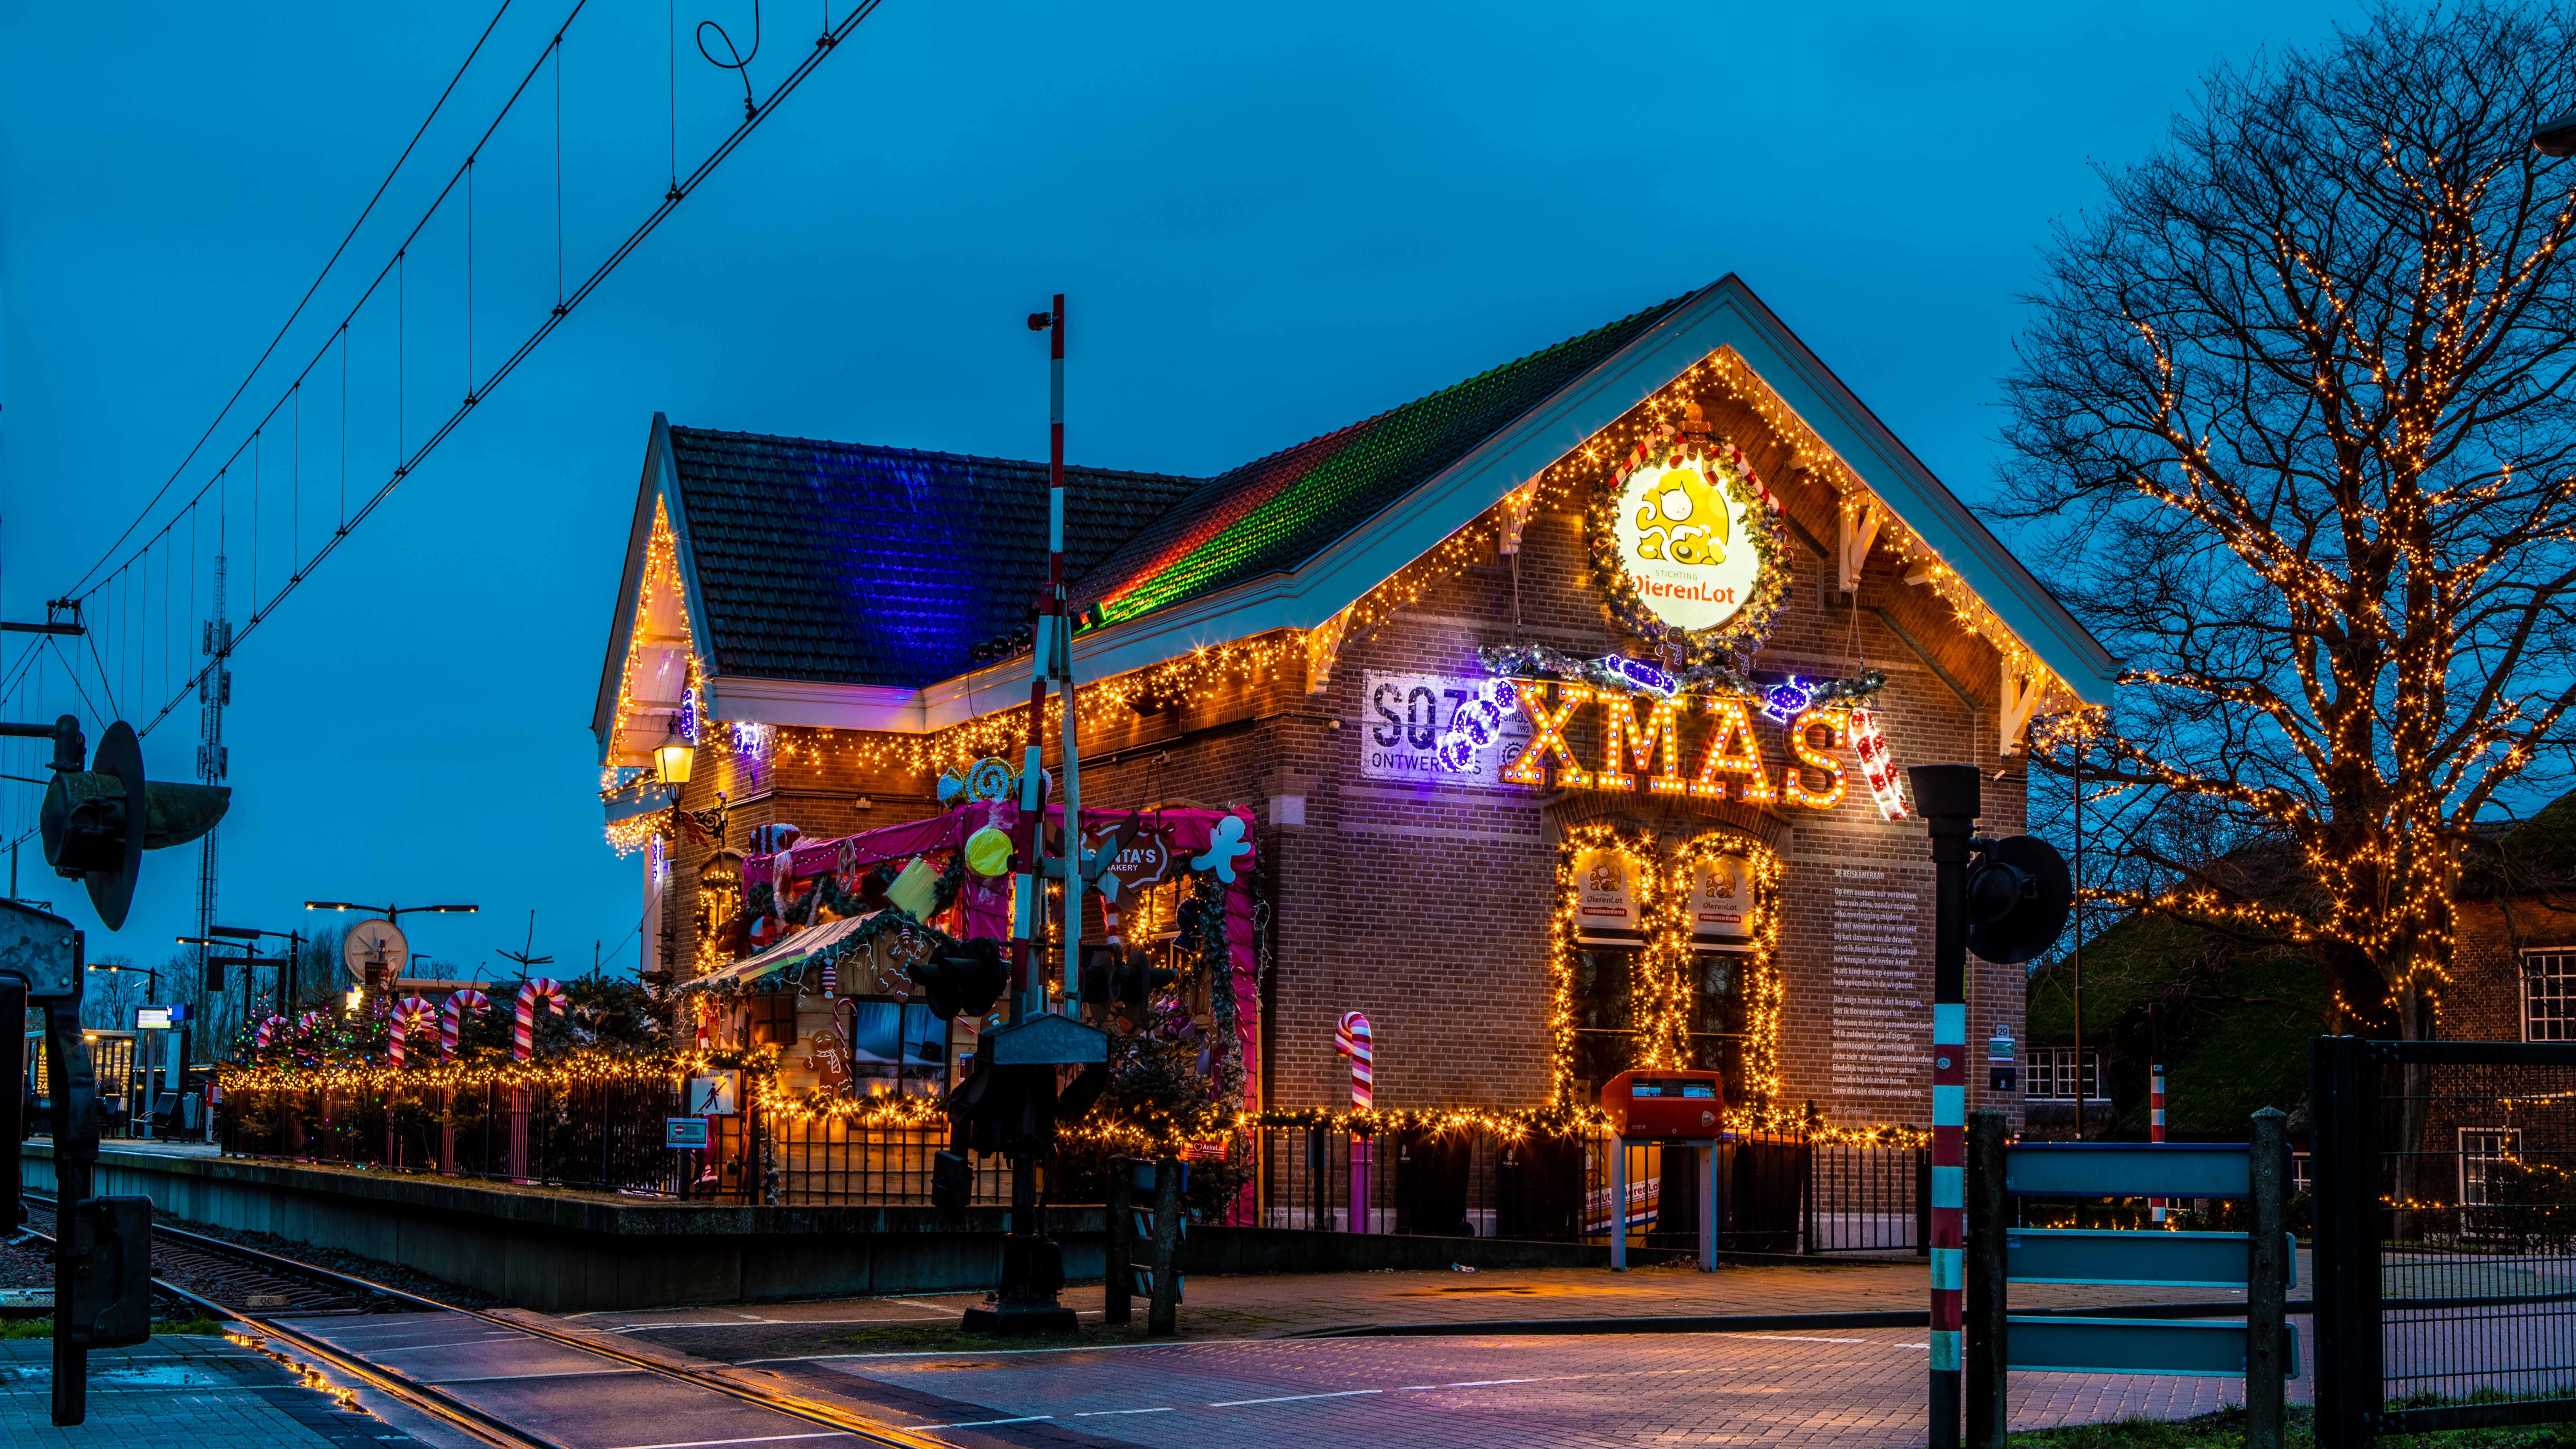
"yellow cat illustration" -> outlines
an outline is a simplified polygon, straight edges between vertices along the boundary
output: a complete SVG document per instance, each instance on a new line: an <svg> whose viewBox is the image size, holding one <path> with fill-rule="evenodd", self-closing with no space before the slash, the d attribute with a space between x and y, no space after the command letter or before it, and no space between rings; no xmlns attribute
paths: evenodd
<svg viewBox="0 0 2576 1449"><path fill-rule="evenodd" d="M1722 494L1697 469L1685 467L1669 470L1643 501L1635 520L1640 536L1637 553L1646 559L1664 559L1687 565L1715 565L1726 559L1729 530L1728 512Z"/></svg>

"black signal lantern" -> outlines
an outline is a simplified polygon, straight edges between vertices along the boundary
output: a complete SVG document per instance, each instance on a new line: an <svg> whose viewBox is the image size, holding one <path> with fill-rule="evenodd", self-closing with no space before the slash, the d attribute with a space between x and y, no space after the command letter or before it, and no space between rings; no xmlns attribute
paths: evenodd
<svg viewBox="0 0 2576 1449"><path fill-rule="evenodd" d="M47 732L28 726L0 727L0 734L51 734L55 741L54 775L39 810L39 828L46 860L64 878L83 881L93 904L108 930L120 929L131 905L142 853L195 841L218 823L228 808L230 787L147 781L135 730L123 721L114 722L102 737L91 769L82 768L83 746L76 719L66 716Z"/></svg>
<svg viewBox="0 0 2576 1449"><path fill-rule="evenodd" d="M2019 835L1974 843L1979 852L1968 867L1966 879L1966 936L1968 948L1981 959L2001 965L2026 964L2047 950L2065 929L2073 899L2072 879L2066 860L2056 848L2034 836Z"/></svg>
<svg viewBox="0 0 2576 1449"><path fill-rule="evenodd" d="M906 966L906 974L919 986L936 1017L981 1016L990 1011L1008 980L1008 969L1000 959L997 942L978 938L959 943L923 961Z"/></svg>

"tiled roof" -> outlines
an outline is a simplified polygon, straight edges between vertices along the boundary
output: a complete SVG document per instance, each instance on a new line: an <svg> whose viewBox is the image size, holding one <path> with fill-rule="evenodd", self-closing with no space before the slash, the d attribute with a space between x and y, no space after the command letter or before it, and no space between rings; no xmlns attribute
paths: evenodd
<svg viewBox="0 0 2576 1449"><path fill-rule="evenodd" d="M917 687L970 669L969 646L1017 627L1045 574L1046 465L673 426L669 429L703 614L697 622L720 676ZM1350 426L1208 479L1068 467L1067 564L1078 606L1098 603L1110 624L1271 573L1296 569L1604 361L1680 305L1677 298Z"/></svg>
<svg viewBox="0 0 2576 1449"><path fill-rule="evenodd" d="M1196 595L1299 566L1467 454L1625 346L1686 299L1676 298L1356 424L1257 460L1205 483L1182 504L1127 541L1080 579L1077 604L1100 603L1107 623L1133 618Z"/></svg>
<svg viewBox="0 0 2576 1449"><path fill-rule="evenodd" d="M672 426L669 431L703 612L696 625L720 675L784 680L915 687L968 670L970 645L1017 627L1046 575L1047 465ZM1148 520L1200 486L1197 479L1068 467L1067 567L1086 568Z"/></svg>

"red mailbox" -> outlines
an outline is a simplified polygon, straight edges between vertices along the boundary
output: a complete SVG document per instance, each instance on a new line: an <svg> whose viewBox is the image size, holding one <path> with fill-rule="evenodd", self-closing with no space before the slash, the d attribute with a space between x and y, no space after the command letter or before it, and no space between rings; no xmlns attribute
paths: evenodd
<svg viewBox="0 0 2576 1449"><path fill-rule="evenodd" d="M1616 1135L1631 1138L1683 1139L1715 1139L1721 1135L1725 1104L1721 1073L1711 1070L1643 1070L1623 1072L1609 1081L1603 1089L1602 1104Z"/></svg>

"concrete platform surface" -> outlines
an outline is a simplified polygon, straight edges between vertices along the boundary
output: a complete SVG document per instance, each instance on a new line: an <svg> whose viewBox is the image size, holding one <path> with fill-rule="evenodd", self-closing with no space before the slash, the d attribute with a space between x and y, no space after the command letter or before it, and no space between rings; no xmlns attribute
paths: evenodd
<svg viewBox="0 0 2576 1449"><path fill-rule="evenodd" d="M0 1443L16 1446L133 1446L138 1449L356 1449L436 1449L459 1439L423 1440L361 1408L344 1408L335 1394L304 1385L296 1372L267 1355L220 1337L157 1336L142 1346L92 1352L86 1422L60 1429L50 1424L51 1342L42 1338L0 1341Z"/></svg>

